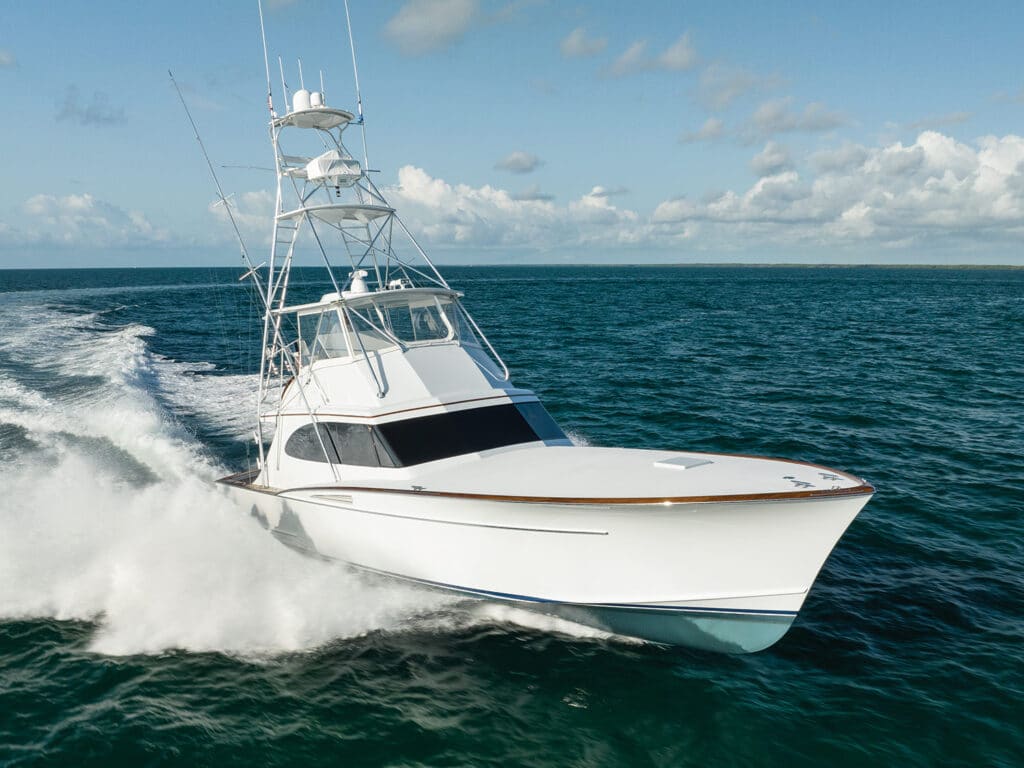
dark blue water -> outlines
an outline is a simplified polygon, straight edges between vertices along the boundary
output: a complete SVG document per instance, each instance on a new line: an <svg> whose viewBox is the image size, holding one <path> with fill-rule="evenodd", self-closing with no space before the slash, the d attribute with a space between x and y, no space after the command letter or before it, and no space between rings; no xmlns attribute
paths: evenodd
<svg viewBox="0 0 1024 768"><path fill-rule="evenodd" d="M0 764L449 765L909 765L1020 765L1024 749L1024 520L1024 271L845 268L616 268L460 268L446 271L522 386L537 390L554 416L579 440L599 444L764 454L818 462L865 476L879 491L832 554L790 634L766 653L736 658L625 642L578 627L482 604L453 602L402 587L362 583L339 568L300 557L267 536L206 482L253 459L248 440L259 339L255 300L233 270L0 271ZM326 290L318 270L298 271L293 300L313 299Z"/></svg>

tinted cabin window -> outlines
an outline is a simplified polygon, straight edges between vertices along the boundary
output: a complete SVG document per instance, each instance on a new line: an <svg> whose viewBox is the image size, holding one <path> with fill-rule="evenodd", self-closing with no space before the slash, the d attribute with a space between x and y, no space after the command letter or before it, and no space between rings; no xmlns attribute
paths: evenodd
<svg viewBox="0 0 1024 768"><path fill-rule="evenodd" d="M505 446L537 441L566 440L566 436L539 402L520 404L507 404L439 414L372 426L334 422L320 423L321 435L332 463L366 466L393 467L408 466ZM288 456L309 461L326 462L325 454L311 423L295 431L284 446Z"/></svg>
<svg viewBox="0 0 1024 768"><path fill-rule="evenodd" d="M329 456L331 463L378 467L392 467L396 466L392 456L373 426L358 424L349 424L334 422L324 423L318 424L323 445L318 439L313 424L306 425L295 431L288 440L285 446L285 451L288 455L299 459L326 463Z"/></svg>
<svg viewBox="0 0 1024 768"><path fill-rule="evenodd" d="M440 414L377 425L400 465L407 466L495 448L540 440L565 439L565 435L538 402L522 405L507 404ZM524 407L531 415L523 414Z"/></svg>
<svg viewBox="0 0 1024 768"><path fill-rule="evenodd" d="M545 441L554 440L567 440L566 435L548 413L540 402L516 404L519 413L523 416L540 439Z"/></svg>

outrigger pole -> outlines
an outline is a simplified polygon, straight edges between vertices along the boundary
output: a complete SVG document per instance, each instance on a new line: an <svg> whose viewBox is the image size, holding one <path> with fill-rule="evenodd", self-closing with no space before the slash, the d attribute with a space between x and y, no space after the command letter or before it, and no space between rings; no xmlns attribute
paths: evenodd
<svg viewBox="0 0 1024 768"><path fill-rule="evenodd" d="M240 249L243 262L250 271L254 270L240 231L230 207L228 199L224 193L213 165L198 131L198 129L172 72L168 70L169 76L182 104L193 131L214 182L220 201L224 207L235 233ZM260 291L261 298L264 304L268 306L267 299L257 281L256 286Z"/></svg>
<svg viewBox="0 0 1024 768"><path fill-rule="evenodd" d="M256 288L268 320L274 315L270 302L259 281L257 271L259 267L253 265L238 226L220 182L187 104L172 72L168 69L168 74L181 102L214 182L219 198L219 202L224 206L235 233L240 249L243 262L248 271L241 279L251 277L253 284ZM293 376L297 377L298 369L291 352L281 341L279 323L271 322L274 334L274 343L280 346L283 354L282 363L286 362ZM338 479L337 472L318 428L314 431L336 481ZM264 458L262 419L257 419L257 442L259 453L260 467L264 465ZM310 406L300 382L298 390L308 410ZM265 339L263 356L266 360Z"/></svg>

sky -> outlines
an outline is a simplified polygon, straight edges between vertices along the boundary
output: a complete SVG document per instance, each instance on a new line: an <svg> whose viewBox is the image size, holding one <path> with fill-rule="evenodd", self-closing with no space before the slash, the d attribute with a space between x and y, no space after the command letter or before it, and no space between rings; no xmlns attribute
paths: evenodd
<svg viewBox="0 0 1024 768"><path fill-rule="evenodd" d="M562 2L555 0L350 0L373 178L436 261L442 264L531 263L891 263L1024 264L1024 2L685 2ZM266 87L256 2L49 2L0 4L0 95L7 111L0 133L5 168L0 185L0 267L236 265L239 253L167 70L174 70L241 223L251 252L268 248L274 179L267 130ZM302 58L307 87L324 73L328 105L352 108L356 100L341 0L265 0L265 16L277 107L283 108L276 58L282 56L288 86L298 88L297 56Z"/></svg>

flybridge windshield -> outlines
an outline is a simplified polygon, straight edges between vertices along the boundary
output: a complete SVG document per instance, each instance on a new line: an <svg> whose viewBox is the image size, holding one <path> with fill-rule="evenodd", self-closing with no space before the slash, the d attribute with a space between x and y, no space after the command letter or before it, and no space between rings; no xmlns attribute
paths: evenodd
<svg viewBox="0 0 1024 768"><path fill-rule="evenodd" d="M430 295L424 298L410 301L399 298L376 299L369 305L349 310L349 314L362 321L367 326L376 325L378 330L383 330L400 341L407 343L456 339L459 335L455 309L449 298ZM372 333L371 327L366 331Z"/></svg>
<svg viewBox="0 0 1024 768"><path fill-rule="evenodd" d="M300 359L305 364L319 360L359 355L364 349L368 352L404 345L458 341L479 347L479 342L457 306L449 297L430 294L425 296L375 296L355 307L329 306L318 312L301 314L297 319Z"/></svg>

